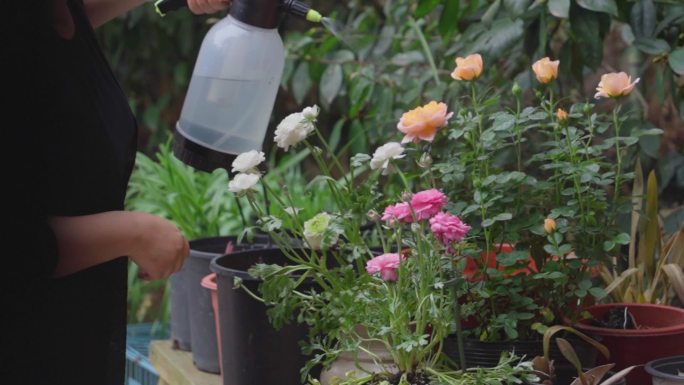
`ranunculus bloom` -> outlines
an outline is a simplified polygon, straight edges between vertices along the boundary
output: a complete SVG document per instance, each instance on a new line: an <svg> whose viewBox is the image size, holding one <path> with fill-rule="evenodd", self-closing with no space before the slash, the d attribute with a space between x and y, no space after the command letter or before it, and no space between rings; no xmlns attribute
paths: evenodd
<svg viewBox="0 0 684 385"><path fill-rule="evenodd" d="M640 80L638 77L633 83L630 76L623 72L618 73L610 73L602 75L601 79L596 90L595 98L598 99L602 97L606 98L609 97L617 97L629 95L635 86Z"/></svg>
<svg viewBox="0 0 684 385"><path fill-rule="evenodd" d="M457 66L454 70L451 75L455 80L463 80L468 81L476 79L480 76L483 70L483 61L481 55L477 54L471 54L465 58L457 57L455 61Z"/></svg>
<svg viewBox="0 0 684 385"><path fill-rule="evenodd" d="M411 208L412 208L417 220L421 220L428 219L440 212L447 203L447 198L444 193L436 189L431 189L419 192L414 195L411 200Z"/></svg>
<svg viewBox="0 0 684 385"><path fill-rule="evenodd" d="M318 115L319 110L318 106L315 105L311 107L307 107L301 112L290 114L280 122L276 129L274 139L278 147L282 148L286 151L288 151L290 146L293 146L301 142L313 132L315 128L314 123Z"/></svg>
<svg viewBox="0 0 684 385"><path fill-rule="evenodd" d="M370 274L380 273L382 279L386 281L397 281L397 270L401 262L401 258L400 254L394 253L388 253L376 257L366 262L366 271Z"/></svg>
<svg viewBox="0 0 684 385"><path fill-rule="evenodd" d="M324 237L331 220L331 216L326 213L320 213L304 223L304 236L310 248L316 250L320 250L322 247ZM337 242L338 238L338 234L333 234L330 243L333 244Z"/></svg>
<svg viewBox="0 0 684 385"><path fill-rule="evenodd" d="M385 208L383 215L381 219L387 222L391 225L395 224L396 222L400 222L411 223L413 220L410 207L408 203L402 202L395 205L390 205Z"/></svg>
<svg viewBox="0 0 684 385"><path fill-rule="evenodd" d="M252 188L260 179L260 174L248 174L240 173L234 177L234 179L229 182L228 188L230 192L237 193L241 193L247 190Z"/></svg>
<svg viewBox="0 0 684 385"><path fill-rule="evenodd" d="M253 173L258 165L265 161L265 153L256 150L252 150L247 152L242 153L236 157L232 164L232 172L249 173Z"/></svg>
<svg viewBox="0 0 684 385"><path fill-rule="evenodd" d="M558 108L556 113L558 120L562 122L568 119L568 113L564 110L560 108Z"/></svg>
<svg viewBox="0 0 684 385"><path fill-rule="evenodd" d="M548 57L544 57L533 64L532 67L538 81L543 84L546 84L557 78L558 74L559 60L551 61Z"/></svg>
<svg viewBox="0 0 684 385"><path fill-rule="evenodd" d="M544 229L547 234L550 234L556 231L556 221L552 218L546 218L544 221Z"/></svg>
<svg viewBox="0 0 684 385"><path fill-rule="evenodd" d="M432 101L426 105L414 109L403 114L397 126L398 130L405 134L402 143L406 143L411 141L418 142L421 140L429 141L433 141L437 130L445 126L454 113L447 113L447 105L444 103L439 103Z"/></svg>
<svg viewBox="0 0 684 385"><path fill-rule="evenodd" d="M437 239L444 244L448 246L454 242L461 242L465 236L469 231L471 227L461 221L459 217L448 213L440 212L430 219L431 230Z"/></svg>
<svg viewBox="0 0 684 385"><path fill-rule="evenodd" d="M373 157L370 162L370 168L374 170L377 169L383 169L383 174L387 174L390 170L389 163L391 159L399 159L404 157L404 147L400 143L394 142L389 142L377 148L373 155Z"/></svg>

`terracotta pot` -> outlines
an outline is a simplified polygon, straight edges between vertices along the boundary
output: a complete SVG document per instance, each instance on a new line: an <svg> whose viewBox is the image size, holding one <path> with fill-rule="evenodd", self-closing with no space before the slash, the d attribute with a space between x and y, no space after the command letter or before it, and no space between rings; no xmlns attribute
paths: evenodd
<svg viewBox="0 0 684 385"><path fill-rule="evenodd" d="M664 305L642 304L618 304L596 305L588 307L587 311L596 319L601 319L603 315L611 309L617 307L627 307L629 312L634 316L636 323L641 328L632 330L615 329L593 326L590 319L578 321L576 328L599 339L609 350L611 354L609 362L617 364L613 370L618 371L631 365L642 365L633 370L627 377L627 384L646 385L651 383L650 375L645 371L643 366L652 360L680 354L684 354L684 309ZM599 357L599 364L605 363L603 357Z"/></svg>
<svg viewBox="0 0 684 385"><path fill-rule="evenodd" d="M222 359L221 345L220 343L221 339L219 322L218 301L217 285L216 280L216 273L211 273L203 278L201 282L201 286L210 291L211 302L215 324L215 329L217 338L217 342L219 358L219 366L221 366Z"/></svg>

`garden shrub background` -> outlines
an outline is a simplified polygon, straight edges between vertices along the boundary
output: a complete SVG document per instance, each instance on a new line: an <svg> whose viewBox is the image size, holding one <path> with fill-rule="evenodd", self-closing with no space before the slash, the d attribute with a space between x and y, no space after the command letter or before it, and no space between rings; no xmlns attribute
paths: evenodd
<svg viewBox="0 0 684 385"><path fill-rule="evenodd" d="M448 80L456 56L477 52L483 55L487 69L483 76L492 84L508 84L513 77L526 92L534 84L530 64L545 55L561 61L559 86L565 95L573 95L571 102L592 101L595 85L604 72L623 71L642 80L630 101L642 114L631 119L629 129L660 127L666 133L661 137L646 136L639 144L641 159L646 171L655 168L660 179L662 208L672 208L681 203L684 195L684 6L675 1L627 0L496 0L492 1L464 0L347 0L343 1L310 1L313 7L337 20L347 45L322 28L288 16L281 25L281 32L288 51L286 67L267 138L271 137L276 122L305 105L317 103L327 111L319 125L326 133L336 150L348 154L369 153L394 132L401 113L433 99L455 102L463 90ZM140 121L140 150L151 157L166 140L180 114L184 95L203 37L217 16L195 16L184 10L161 18L147 4L97 31L102 43ZM275 163L270 141L266 140L264 149ZM510 89L494 89L497 94L509 93Z"/></svg>

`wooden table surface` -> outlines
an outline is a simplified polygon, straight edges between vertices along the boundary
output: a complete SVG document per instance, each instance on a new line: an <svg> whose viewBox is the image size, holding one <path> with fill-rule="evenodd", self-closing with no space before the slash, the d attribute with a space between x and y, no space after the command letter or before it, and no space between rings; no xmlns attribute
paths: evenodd
<svg viewBox="0 0 684 385"><path fill-rule="evenodd" d="M192 353L178 350L172 348L172 341L168 340L157 340L150 343L149 354L149 358L152 364L159 373L160 379L158 385L222 385L221 379L220 375L216 375L198 370L194 365L192 359Z"/></svg>

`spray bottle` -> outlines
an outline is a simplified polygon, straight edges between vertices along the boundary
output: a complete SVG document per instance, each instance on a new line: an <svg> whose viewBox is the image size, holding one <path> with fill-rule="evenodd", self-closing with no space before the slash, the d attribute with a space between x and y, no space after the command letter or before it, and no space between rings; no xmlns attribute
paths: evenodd
<svg viewBox="0 0 684 385"><path fill-rule="evenodd" d="M203 40L174 136L173 153L183 162L199 170L210 171L219 168L228 169L235 157L244 151L261 150L281 80L285 61L285 52L282 40L277 30L281 15L287 13L303 17L312 22L321 22L321 14L298 0L232 0L230 14L213 26ZM155 4L159 13L163 14L187 5L185 0L160 0Z"/></svg>

